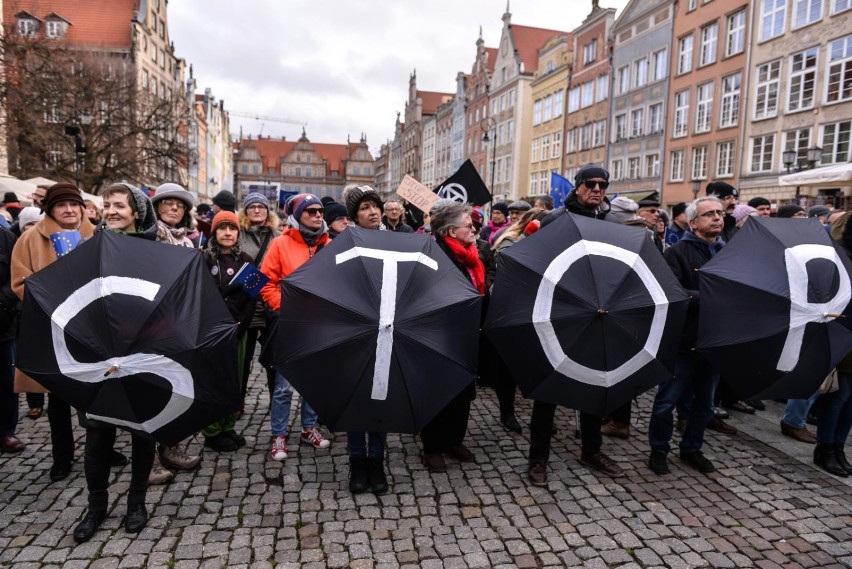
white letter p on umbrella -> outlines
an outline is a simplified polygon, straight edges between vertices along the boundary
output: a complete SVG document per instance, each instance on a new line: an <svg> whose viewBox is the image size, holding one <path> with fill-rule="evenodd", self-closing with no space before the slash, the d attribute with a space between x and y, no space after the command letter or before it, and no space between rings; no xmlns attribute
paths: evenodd
<svg viewBox="0 0 852 569"><path fill-rule="evenodd" d="M111 379L146 373L160 376L172 385L172 396L162 411L150 419L140 423L104 416L85 414L88 418L151 433L171 422L189 409L192 404L194 393L191 372L173 360L162 355L141 353L112 358L99 362L80 362L75 360L69 351L65 339L65 329L69 322L87 306L96 300L114 294L132 295L152 302L160 288L159 284L135 278L114 276L109 276L95 279L78 289L56 308L51 316L53 345L56 359L60 372L69 377L85 383L98 383ZM107 370L113 370L106 375Z"/></svg>

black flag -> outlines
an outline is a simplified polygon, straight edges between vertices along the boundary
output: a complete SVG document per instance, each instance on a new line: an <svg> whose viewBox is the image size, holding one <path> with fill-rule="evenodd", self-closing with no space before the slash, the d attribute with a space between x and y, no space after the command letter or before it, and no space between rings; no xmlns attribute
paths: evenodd
<svg viewBox="0 0 852 569"><path fill-rule="evenodd" d="M468 203L479 206L491 202L492 196L476 169L468 158L455 173L434 190L441 198L449 198L464 203Z"/></svg>

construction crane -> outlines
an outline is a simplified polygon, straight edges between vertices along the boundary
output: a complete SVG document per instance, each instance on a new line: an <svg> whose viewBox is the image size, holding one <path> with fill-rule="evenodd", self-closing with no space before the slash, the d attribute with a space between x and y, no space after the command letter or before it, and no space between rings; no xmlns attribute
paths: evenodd
<svg viewBox="0 0 852 569"><path fill-rule="evenodd" d="M229 115L263 121L286 123L298 125L305 127L308 123L293 120L281 117L271 116L240 111L232 111L228 111ZM263 124L261 126L260 133L262 136L263 130Z"/></svg>

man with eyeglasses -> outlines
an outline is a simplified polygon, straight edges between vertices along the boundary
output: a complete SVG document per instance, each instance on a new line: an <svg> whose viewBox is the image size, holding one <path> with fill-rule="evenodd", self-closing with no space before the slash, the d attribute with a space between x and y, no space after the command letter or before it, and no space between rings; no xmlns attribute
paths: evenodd
<svg viewBox="0 0 852 569"><path fill-rule="evenodd" d="M39 185L36 189L30 196L33 202L33 206L41 207L47 192L47 186Z"/></svg>
<svg viewBox="0 0 852 569"><path fill-rule="evenodd" d="M556 219L561 215L571 213L595 219L603 220L610 211L610 204L605 195L609 184L609 172L603 167L593 164L589 164L580 168L575 177L575 189L565 198L565 206L554 210L542 220L542 227ZM532 485L541 486L547 485L547 467L553 430L556 405L550 403L534 401L530 430L530 443L528 477ZM580 413L581 445L580 463L614 477L622 476L623 472L618 464L601 451L603 438L601 434L602 418L588 413Z"/></svg>
<svg viewBox="0 0 852 569"><path fill-rule="evenodd" d="M680 459L703 473L712 473L716 469L701 451L706 427L713 417L714 397L719 376L709 361L696 350L698 325L699 293L698 270L721 250L725 243L721 237L726 213L724 203L712 195L694 200L685 210L690 229L682 239L667 249L663 255L678 280L690 297L687 317L675 365L674 377L660 384L653 406L649 426L649 442L651 449L648 467L658 475L669 472L667 460L674 426L673 413L683 392L691 390L693 399L687 403L688 413L680 444Z"/></svg>
<svg viewBox="0 0 852 569"><path fill-rule="evenodd" d="M729 184L721 181L716 181L708 184L706 188L706 195L715 197L719 199L723 205L723 210L725 211L724 224L721 236L724 242L728 242L734 235L737 231L736 220L733 215L734 209L738 202L738 189Z"/></svg>
<svg viewBox="0 0 852 569"><path fill-rule="evenodd" d="M388 200L384 205L384 216L383 221L388 230L396 232L407 233L413 233L414 229L410 225L406 224L403 218L404 211L400 202L396 200Z"/></svg>

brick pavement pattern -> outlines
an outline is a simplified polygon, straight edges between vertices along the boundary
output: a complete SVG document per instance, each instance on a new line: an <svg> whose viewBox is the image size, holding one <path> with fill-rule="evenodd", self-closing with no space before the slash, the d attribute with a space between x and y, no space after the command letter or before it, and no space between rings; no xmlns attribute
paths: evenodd
<svg viewBox="0 0 852 569"><path fill-rule="evenodd" d="M83 429L76 427L77 459L69 479L50 484L48 419L21 419L19 435L28 445L24 453L0 456L0 567L109 569L129 567L208 568L370 568L705 567L852 567L852 505L850 486L747 435L727 436L708 431L705 453L719 469L711 475L701 475L670 455L671 474L657 477L647 467L647 428L652 392L641 397L635 406L630 440L605 439L604 449L627 473L616 481L580 466L575 412L559 408L547 487L536 488L526 482L528 435L512 435L499 426L496 398L490 389L480 389L473 405L467 441L476 462L462 464L448 458L449 472L431 475L421 463L419 441L411 435L390 435L388 443L391 490L386 496L352 495L347 490L348 463L344 435L339 433L327 451L298 444L298 413L291 414L290 457L282 464L269 459L269 397L256 365L252 373L246 412L237 425L249 444L238 452L217 454L205 448L200 469L179 473L170 485L150 487L146 501L151 518L145 531L131 536L122 527L131 467L113 473L109 516L91 541L77 546L70 534L87 507L82 462ZM519 401L518 420L528 424L531 402ZM129 436L120 433L116 447L129 454ZM190 448L201 452L200 438Z"/></svg>

